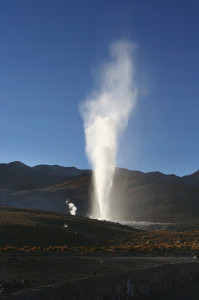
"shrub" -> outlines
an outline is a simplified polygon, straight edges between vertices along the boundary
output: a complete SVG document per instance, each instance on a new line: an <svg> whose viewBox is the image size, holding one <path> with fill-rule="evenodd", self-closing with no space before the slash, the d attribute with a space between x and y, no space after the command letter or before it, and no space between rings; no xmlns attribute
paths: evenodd
<svg viewBox="0 0 199 300"><path fill-rule="evenodd" d="M24 251L30 251L32 249L28 246L25 246L21 249Z"/></svg>
<svg viewBox="0 0 199 300"><path fill-rule="evenodd" d="M70 251L71 249L65 245L66 246L62 246L61 251L62 249L62 252Z"/></svg>

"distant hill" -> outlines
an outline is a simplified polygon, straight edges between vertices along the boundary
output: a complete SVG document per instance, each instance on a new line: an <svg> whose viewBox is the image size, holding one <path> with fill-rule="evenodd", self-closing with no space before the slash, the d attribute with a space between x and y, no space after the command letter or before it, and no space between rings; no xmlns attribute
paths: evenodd
<svg viewBox="0 0 199 300"><path fill-rule="evenodd" d="M38 166L34 166L33 169L40 173L50 175L56 176L71 177L75 177L84 175L91 174L91 170L81 170L74 167L65 167L57 165L36 165Z"/></svg>
<svg viewBox="0 0 199 300"><path fill-rule="evenodd" d="M166 175L159 172L144 173L124 170L116 172L112 190L110 206L111 215L117 218L147 220L165 221L174 219L176 220L185 221L191 219L197 220L199 217L199 172L197 172L188 176L180 177L173 175Z"/></svg>
<svg viewBox="0 0 199 300"><path fill-rule="evenodd" d="M39 165L34 167L30 167L20 162L16 161L8 164L3 164L5 163L0 164L0 188L12 189L21 190L28 190L38 188L45 187L61 183L67 181L67 180L78 176L87 174L92 171L86 170L80 170L74 167L63 167L56 165Z"/></svg>
<svg viewBox="0 0 199 300"><path fill-rule="evenodd" d="M158 172L145 173L137 171L132 171L125 169L117 168L115 173L113 187L112 185L110 205L109 209L111 217L116 219L153 220L158 220L160 221L176 219L183 220L199 218L199 170L193 174L181 177L174 175L168 175ZM34 167L30 167L20 162L14 162L7 164L0 164L0 206L32 208L68 213L68 207L65 202L68 198L77 208L77 215L90 216L91 199L90 201L91 185L91 170L80 170L74 167L64 167L56 165L39 165Z"/></svg>

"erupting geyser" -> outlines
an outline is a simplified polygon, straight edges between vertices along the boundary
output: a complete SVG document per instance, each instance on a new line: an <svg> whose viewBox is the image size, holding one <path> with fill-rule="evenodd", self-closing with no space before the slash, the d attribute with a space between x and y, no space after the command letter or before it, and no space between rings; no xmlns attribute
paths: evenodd
<svg viewBox="0 0 199 300"><path fill-rule="evenodd" d="M94 201L97 201L99 209L92 212L93 217L104 219L111 218L108 214L108 202L110 189L112 184L115 167L117 148L119 135L123 132L126 127L131 109L133 108L136 102L137 92L134 76L134 67L132 59L134 48L133 44L124 40L114 42L110 46L110 53L111 57L110 61L103 65L98 80L98 88L93 91L83 104L83 108L82 113L84 121L84 125L86 144L86 153L92 165L93 169Z"/></svg>

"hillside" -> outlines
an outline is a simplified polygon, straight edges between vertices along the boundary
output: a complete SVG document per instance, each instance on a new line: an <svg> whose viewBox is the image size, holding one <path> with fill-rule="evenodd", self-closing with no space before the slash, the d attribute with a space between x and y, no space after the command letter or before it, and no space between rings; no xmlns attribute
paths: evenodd
<svg viewBox="0 0 199 300"><path fill-rule="evenodd" d="M64 213L58 213L46 211L42 211L33 209L24 209L16 208L0 207L0 232L1 238L0 243L0 247L4 247L7 245L12 245L18 247L22 247L26 245L31 247L36 246L43 247L47 247L51 245L57 245L64 246L62 245L72 246L100 245L107 244L109 240L113 239L116 235L117 237L132 234L137 232L137 230L130 227L110 222L96 220L83 217L71 216Z"/></svg>
<svg viewBox="0 0 199 300"><path fill-rule="evenodd" d="M177 219L181 220L196 219L199 217L199 171L187 176L181 177L174 175L166 175L159 172L154 172L146 173L117 168L115 173L114 182L112 187L110 205L110 217L114 219L137 220L150 220L154 219L159 221ZM68 213L68 207L65 203L67 199L77 207L77 215L90 216L91 199L90 201L91 185L91 170L80 170L73 167L67 167L42 165L31 167L19 162L13 162L8 164L0 164L0 206L4 206L41 209L44 210Z"/></svg>
<svg viewBox="0 0 199 300"><path fill-rule="evenodd" d="M116 175L110 198L112 199L110 204L112 215L116 218L133 219L149 221L155 219L155 221L172 221L172 219L183 221L191 219L197 220L199 216L199 185L196 185L197 182L194 178L194 185L190 185L190 178L182 178L172 175L167 175L155 173L149 173L139 176L129 175L125 177L121 174ZM191 174L190 177L194 177Z"/></svg>

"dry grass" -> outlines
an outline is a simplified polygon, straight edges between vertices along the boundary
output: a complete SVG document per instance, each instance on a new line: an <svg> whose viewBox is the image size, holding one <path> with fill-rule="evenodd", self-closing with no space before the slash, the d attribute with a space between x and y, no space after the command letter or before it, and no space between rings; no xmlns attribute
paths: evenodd
<svg viewBox="0 0 199 300"><path fill-rule="evenodd" d="M152 253L175 253L175 251L181 251L182 255L186 252L194 252L199 251L199 243L194 241L190 240L190 241L179 242L178 240L169 243L162 241L158 242L152 239L150 243L146 242L138 241L138 243L134 244L129 243L118 246L113 245L105 246L91 246L69 247L65 245L63 246L56 246L40 247L36 246L30 247L29 246L17 247L8 245L0 248L0 253L20 252L23 253L53 253L57 254L66 253L74 254L75 253L80 255L87 254L120 254Z"/></svg>
<svg viewBox="0 0 199 300"><path fill-rule="evenodd" d="M15 251L19 251L25 253L61 253L92 254L97 255L102 253L109 254L120 254L149 253L171 253L177 251L183 254L192 251L199 251L199 230L186 230L182 232L174 231L141 231L117 224L88 219L88 218L68 216L64 214L34 210L10 208L0 208L0 219L1 217L0 232L1 237L0 244L0 252L9 253ZM69 226L67 228L63 227L65 223Z"/></svg>
<svg viewBox="0 0 199 300"><path fill-rule="evenodd" d="M115 240L112 240L112 243L116 244L116 245L121 247L127 251L125 252L170 252L178 250L187 251L195 251L199 250L199 231L198 230L194 231L186 231L182 232L166 231L143 231L135 233L134 236L128 238L124 237L119 237Z"/></svg>

